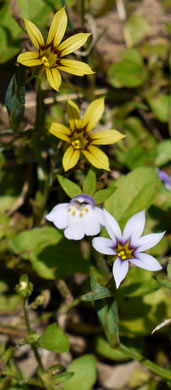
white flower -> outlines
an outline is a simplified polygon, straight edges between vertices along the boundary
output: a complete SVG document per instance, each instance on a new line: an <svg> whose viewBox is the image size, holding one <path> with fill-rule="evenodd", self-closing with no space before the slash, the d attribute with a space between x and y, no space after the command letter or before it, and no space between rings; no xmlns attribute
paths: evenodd
<svg viewBox="0 0 171 390"><path fill-rule="evenodd" d="M152 271L157 271L162 268L159 262L152 256L148 254L142 253L142 251L149 249L159 243L165 233L166 232L160 233L149 234L142 237L141 236L144 230L145 222L145 211L142 211L134 215L127 223L122 234L121 230L117 222L113 216L104 209L105 222L105 226L111 239L103 238L102 237L94 238L92 244L95 249L101 253L108 255L117 256L117 257L113 265L113 275L116 283L116 287L119 288L120 284L125 277L128 271L130 262L141 268Z"/></svg>
<svg viewBox="0 0 171 390"><path fill-rule="evenodd" d="M55 226L59 229L65 229L64 234L66 238L76 240L80 240L85 236L83 235L92 236L97 235L101 230L104 225L104 214L103 210L95 206L95 202L93 198L85 194L83 194L74 197L69 203L63 203L56 206L51 211L46 217L47 220L54 223Z"/></svg>

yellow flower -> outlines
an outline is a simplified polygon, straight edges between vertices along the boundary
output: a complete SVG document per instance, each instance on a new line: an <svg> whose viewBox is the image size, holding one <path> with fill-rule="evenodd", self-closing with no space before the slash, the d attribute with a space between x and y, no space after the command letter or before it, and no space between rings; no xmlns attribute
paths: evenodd
<svg viewBox="0 0 171 390"><path fill-rule="evenodd" d="M69 119L70 129L62 124L54 122L51 125L49 129L50 133L63 140L70 144L70 145L65 152L63 158L63 166L65 171L69 170L76 165L80 157L81 153L86 157L91 164L97 168L101 169L110 170L109 165L109 160L105 153L95 146L93 145L102 145L113 144L118 142L125 137L125 136L116 130L112 130L92 131L102 116L104 111L104 98L100 98L92 102L89 106L84 114L83 119L80 118L80 111L77 105L73 101L69 100L67 106L67 111Z"/></svg>
<svg viewBox="0 0 171 390"><path fill-rule="evenodd" d="M56 13L52 21L46 43L40 31L32 22L27 19L24 19L26 30L37 51L26 51L18 56L17 61L22 64L29 67L40 66L40 69L45 71L50 86L58 92L62 81L61 80L60 70L75 75L82 76L94 73L91 69L88 64L79 61L63 58L67 55L79 49L87 40L91 34L87 33L79 33L67 39L61 43L67 27L67 15L64 7Z"/></svg>

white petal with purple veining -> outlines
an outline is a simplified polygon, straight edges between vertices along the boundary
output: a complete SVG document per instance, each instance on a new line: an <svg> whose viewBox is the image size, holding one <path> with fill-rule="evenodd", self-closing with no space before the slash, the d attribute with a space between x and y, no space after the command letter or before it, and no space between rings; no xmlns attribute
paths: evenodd
<svg viewBox="0 0 171 390"><path fill-rule="evenodd" d="M110 255L115 255L116 253L113 248L113 241L109 239L101 237L97 237L92 240L92 246L99 252L103 254Z"/></svg>
<svg viewBox="0 0 171 390"><path fill-rule="evenodd" d="M148 254L144 253L137 253L136 259L131 259L130 262L141 268L152 271L157 271L162 269L162 267L160 263L152 256Z"/></svg>
<svg viewBox="0 0 171 390"><path fill-rule="evenodd" d="M137 247L136 252L141 252L145 250L147 250L153 247L157 244L159 243L163 236L164 236L165 232L161 232L163 233L157 233L146 235L138 239L137 238L136 247Z"/></svg>
<svg viewBox="0 0 171 390"><path fill-rule="evenodd" d="M108 211L104 209L105 225L106 228L110 237L111 237L115 245L117 240L121 240L122 238L122 233L119 225L116 220Z"/></svg>
<svg viewBox="0 0 171 390"><path fill-rule="evenodd" d="M119 288L121 282L122 282L125 277L127 273L129 268L129 264L128 260L121 261L120 258L117 258L114 263L113 268L113 275L116 283L116 287Z"/></svg>
<svg viewBox="0 0 171 390"><path fill-rule="evenodd" d="M53 222L55 226L59 229L65 229L68 224L68 203L63 203L54 207L49 214L46 215L46 219L51 222Z"/></svg>
<svg viewBox="0 0 171 390"><path fill-rule="evenodd" d="M145 210L142 211L136 214L131 218L130 218L125 227L123 233L123 237L124 241L127 241L131 239L131 244L133 245L136 241L136 239L140 237L142 234L144 230L145 222Z"/></svg>

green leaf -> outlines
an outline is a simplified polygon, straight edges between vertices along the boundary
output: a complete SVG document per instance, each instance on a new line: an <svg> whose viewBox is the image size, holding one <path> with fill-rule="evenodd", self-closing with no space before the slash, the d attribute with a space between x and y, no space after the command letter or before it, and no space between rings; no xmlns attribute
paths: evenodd
<svg viewBox="0 0 171 390"><path fill-rule="evenodd" d="M171 161L171 140L166 140L159 144L158 143L157 150L157 155L155 161L156 166L159 167L166 164L170 161Z"/></svg>
<svg viewBox="0 0 171 390"><path fill-rule="evenodd" d="M4 5L1 4L0 17L0 34L1 50L0 63L2 64L9 60L18 53L21 49L21 43L19 38L20 38L22 31L21 27L18 24L12 16L11 7L10 2L4 2Z"/></svg>
<svg viewBox="0 0 171 390"><path fill-rule="evenodd" d="M6 94L5 100L5 104L7 108L8 111L10 124L12 128L16 130L19 126L24 117L25 103L25 85L26 69L24 66L20 65L16 75L13 76L9 84Z"/></svg>
<svg viewBox="0 0 171 390"><path fill-rule="evenodd" d="M171 279L171 263L169 263L167 267L167 274L169 279Z"/></svg>
<svg viewBox="0 0 171 390"><path fill-rule="evenodd" d="M170 298L167 289L161 288L150 272L137 267L131 267L129 271L128 275L120 289L120 293L118 295L118 304L120 311L120 331L122 335L130 337L133 335L148 335L151 333L152 329L156 327L158 323L163 321L163 318L171 318L171 313ZM137 293L136 290L136 283L137 285Z"/></svg>
<svg viewBox="0 0 171 390"><path fill-rule="evenodd" d="M52 6L49 1L40 0L36 0L36 2L33 0L17 0L21 14L22 19L23 18L27 18L38 25L38 27L41 27L45 25L48 21L50 14L51 16L52 10Z"/></svg>
<svg viewBox="0 0 171 390"><path fill-rule="evenodd" d="M92 301L101 299L109 297L113 296L112 295L108 288L101 286L96 289L82 296L81 295L81 300L84 301Z"/></svg>
<svg viewBox="0 0 171 390"><path fill-rule="evenodd" d="M136 49L125 49L122 53L122 59L118 63L112 64L110 68L109 69L108 75L109 81L113 86L119 88L123 87L134 88L139 86L143 84L145 80L146 76L146 69L145 69L143 61L140 54L139 53Z"/></svg>
<svg viewBox="0 0 171 390"><path fill-rule="evenodd" d="M138 44L141 40L150 35L151 31L150 25L149 24L145 18L136 14L132 14L129 18L127 23L126 24L130 34L132 44L134 45Z"/></svg>
<svg viewBox="0 0 171 390"><path fill-rule="evenodd" d="M113 296L112 298L105 298L94 302L95 308L97 312L98 317L103 327L108 340L110 344L114 347L119 344L119 321L117 307L117 303ZM91 287L93 291L99 288L100 284L98 280L98 276L94 267L91 271L91 277L90 281L91 283Z"/></svg>
<svg viewBox="0 0 171 390"><path fill-rule="evenodd" d="M151 58L152 56L156 58L160 58L164 61L167 57L168 59L169 45L169 41L166 39L165 41L162 37L161 40L157 41L157 43L155 44L151 42L147 41L144 42L143 46L141 46L141 52L142 56L146 58L150 57Z"/></svg>
<svg viewBox="0 0 171 390"><path fill-rule="evenodd" d="M10 295L1 295L0 298L0 309L1 313L11 313L15 311L21 303L22 302L21 297L20 298L17 294L14 294Z"/></svg>
<svg viewBox="0 0 171 390"><path fill-rule="evenodd" d="M90 196L94 194L96 190L96 175L95 171L91 168L88 173L84 181L83 189L84 193L90 195Z"/></svg>
<svg viewBox="0 0 171 390"><path fill-rule="evenodd" d="M164 95L160 94L160 95L153 97L148 97L147 99L150 105L150 106L156 117L156 118L162 122L168 122L169 114L169 107L171 100L170 96L168 95Z"/></svg>
<svg viewBox="0 0 171 390"><path fill-rule="evenodd" d="M156 156L156 147L157 143L155 137L151 134L149 132L144 126L142 122L139 118L130 115L127 119L122 119L121 125L124 130L126 137L125 142L116 145L115 150L115 156L122 165L126 165L130 170L144 165L151 166ZM120 107L116 115L122 115L122 107Z"/></svg>
<svg viewBox="0 0 171 390"><path fill-rule="evenodd" d="M116 189L116 187L108 187L108 188L97 191L95 195L94 194L94 199L96 203L97 204L98 204L102 203L112 195Z"/></svg>
<svg viewBox="0 0 171 390"><path fill-rule="evenodd" d="M63 373L57 374L55 378L53 376L53 382L55 382L55 384L62 384L68 381L74 374L71 372L65 372Z"/></svg>
<svg viewBox="0 0 171 390"><path fill-rule="evenodd" d="M105 208L113 215L114 215L118 222L124 226L128 219L136 213L144 209L147 209L154 203L157 192L160 185L160 181L158 177L158 173L155 168L141 167L137 168L127 175L121 176L119 180L115 183L117 188L113 195L105 201Z"/></svg>
<svg viewBox="0 0 171 390"><path fill-rule="evenodd" d="M74 373L74 374L71 379L68 380L64 385L64 390L74 390L78 389L85 390L92 390L93 387L96 381L96 360L94 356L92 355L83 355L85 356L75 359L69 366L68 371Z"/></svg>
<svg viewBox="0 0 171 390"><path fill-rule="evenodd" d="M39 343L40 347L44 348L44 349L58 353L68 352L70 348L69 338L68 337L61 328L57 327L56 323L53 323L48 326L41 337L39 339Z"/></svg>
<svg viewBox="0 0 171 390"><path fill-rule="evenodd" d="M169 288L167 289L171 289L171 280L163 279L165 278L156 277L155 278L158 282L158 283L164 287Z"/></svg>
<svg viewBox="0 0 171 390"><path fill-rule="evenodd" d="M71 198L72 198L78 195L82 194L82 191L80 187L76 184L70 180L61 175L57 175L58 180L65 193Z"/></svg>
<svg viewBox="0 0 171 390"><path fill-rule="evenodd" d="M98 336L96 340L96 349L98 353L99 354L104 357L108 359L116 361L120 361L129 360L130 358L129 354L123 353L118 346L118 348L112 348L105 338L101 336Z"/></svg>
<svg viewBox="0 0 171 390"><path fill-rule="evenodd" d="M77 242L65 239L60 231L50 226L46 226L42 228L36 228L30 231L24 231L19 234L11 241L10 246L14 253L19 254L22 258L31 262L33 268L37 273L40 276L46 279L62 279L77 272L87 273L89 268L89 262L83 259Z"/></svg>

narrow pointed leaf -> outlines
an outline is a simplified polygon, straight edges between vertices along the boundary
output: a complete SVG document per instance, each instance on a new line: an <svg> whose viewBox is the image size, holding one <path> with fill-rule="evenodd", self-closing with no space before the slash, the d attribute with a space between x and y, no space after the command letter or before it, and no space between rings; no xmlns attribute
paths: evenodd
<svg viewBox="0 0 171 390"><path fill-rule="evenodd" d="M94 304L97 312L98 317L104 329L104 331L108 340L112 347L119 345L119 320L118 316L117 303L113 296L112 298L106 298L99 300L95 300ZM90 279L92 291L93 290L98 289L100 286L100 282L99 284L97 274L95 269L92 269L91 274L91 281Z"/></svg>
<svg viewBox="0 0 171 390"><path fill-rule="evenodd" d="M116 187L111 187L97 191L94 197L94 199L97 205L98 204L102 203L106 200L113 194L116 189Z"/></svg>
<svg viewBox="0 0 171 390"><path fill-rule="evenodd" d="M60 184L66 194L71 198L73 198L75 196L82 194L81 188L76 184L70 180L64 177L65 176L58 175L57 177Z"/></svg>
<svg viewBox="0 0 171 390"><path fill-rule="evenodd" d="M25 84L26 70L24 66L20 66L18 70L16 75L13 76L10 82L6 93L5 100L5 105L6 105L9 117L10 124L13 129L16 130L19 126L24 117L25 103Z"/></svg>
<svg viewBox="0 0 171 390"><path fill-rule="evenodd" d="M84 301L90 301L99 300L105 298L111 297L112 295L108 288L101 286L96 289L82 296L81 295L81 300Z"/></svg>
<svg viewBox="0 0 171 390"><path fill-rule="evenodd" d="M84 182L83 189L84 193L89 195L93 195L96 189L96 174L94 170L92 169L90 169L86 177Z"/></svg>

